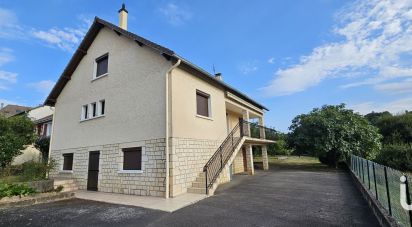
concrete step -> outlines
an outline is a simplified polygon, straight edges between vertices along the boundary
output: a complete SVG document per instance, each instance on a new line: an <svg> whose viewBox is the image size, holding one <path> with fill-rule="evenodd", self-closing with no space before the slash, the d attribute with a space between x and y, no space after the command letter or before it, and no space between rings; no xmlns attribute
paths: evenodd
<svg viewBox="0 0 412 227"><path fill-rule="evenodd" d="M196 188L200 188L205 187L205 182L198 182L196 181L192 183L192 187Z"/></svg>
<svg viewBox="0 0 412 227"><path fill-rule="evenodd" d="M73 179L54 179L54 185L70 184L74 184L75 183Z"/></svg>
<svg viewBox="0 0 412 227"><path fill-rule="evenodd" d="M201 188L191 187L193 188L189 188L186 190L190 193L202 194L206 194L206 190L205 188Z"/></svg>

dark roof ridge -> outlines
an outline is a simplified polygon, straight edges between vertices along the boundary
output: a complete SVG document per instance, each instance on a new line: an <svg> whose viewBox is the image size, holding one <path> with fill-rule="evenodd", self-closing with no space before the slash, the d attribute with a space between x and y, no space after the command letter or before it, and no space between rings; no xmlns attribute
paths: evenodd
<svg viewBox="0 0 412 227"><path fill-rule="evenodd" d="M146 45L157 51L168 59L172 58L179 59L187 65L211 79L215 82L220 85L256 106L263 109L268 110L267 108L241 92L225 83L222 81L218 80L212 75L203 69L193 63L178 55L173 51L142 37L119 27L96 16L91 27L88 31L66 67L47 98L44 103L46 105L54 105L58 96L66 84L71 79L72 74L83 57L87 52L87 50L93 41L100 29L104 26L114 31L119 35L123 35L132 39L140 46Z"/></svg>

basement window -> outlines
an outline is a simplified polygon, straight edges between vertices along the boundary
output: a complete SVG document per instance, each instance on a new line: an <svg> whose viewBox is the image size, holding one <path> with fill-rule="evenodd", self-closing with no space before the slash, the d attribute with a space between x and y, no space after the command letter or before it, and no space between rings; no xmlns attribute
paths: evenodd
<svg viewBox="0 0 412 227"><path fill-rule="evenodd" d="M72 171L73 169L73 153L65 153L67 154L63 154L63 170L66 171Z"/></svg>
<svg viewBox="0 0 412 227"><path fill-rule="evenodd" d="M109 53L105 54L96 59L95 62L96 67L95 68L95 73L96 71L94 78L102 77L103 76L108 74L108 54Z"/></svg>
<svg viewBox="0 0 412 227"><path fill-rule="evenodd" d="M123 170L141 170L142 162L142 147L134 147L132 148L126 148L122 149L124 157L123 158Z"/></svg>

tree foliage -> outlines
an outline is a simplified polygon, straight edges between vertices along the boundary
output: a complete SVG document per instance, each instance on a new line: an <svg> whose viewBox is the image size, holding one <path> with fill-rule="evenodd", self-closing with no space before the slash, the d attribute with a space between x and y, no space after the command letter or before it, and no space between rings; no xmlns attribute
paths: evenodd
<svg viewBox="0 0 412 227"><path fill-rule="evenodd" d="M351 110L345 108L344 104L338 105L326 105L321 108L315 108L310 113L299 115L294 118L290 127L291 132L289 136L289 143L295 150L298 154L307 153L316 156L323 162L331 166L337 166L337 162L347 159L351 153L357 155L367 158L374 158L379 150L381 146L380 140L382 136L378 133L378 129L369 123L367 119Z"/></svg>
<svg viewBox="0 0 412 227"><path fill-rule="evenodd" d="M21 150L25 149L25 145L32 144L36 137L33 130L34 126L32 122L25 116L19 116L7 118L0 116L0 168L3 168L11 164L13 158L21 154Z"/></svg>
<svg viewBox="0 0 412 227"><path fill-rule="evenodd" d="M42 156L43 163L48 161L48 157L50 144L50 137L39 137L35 142L35 147L41 152Z"/></svg>
<svg viewBox="0 0 412 227"><path fill-rule="evenodd" d="M379 131L383 136L382 140L383 148L374 161L402 171L412 171L412 112L405 111L405 113L394 115L388 112L373 112L366 115L365 116L372 124L379 128Z"/></svg>

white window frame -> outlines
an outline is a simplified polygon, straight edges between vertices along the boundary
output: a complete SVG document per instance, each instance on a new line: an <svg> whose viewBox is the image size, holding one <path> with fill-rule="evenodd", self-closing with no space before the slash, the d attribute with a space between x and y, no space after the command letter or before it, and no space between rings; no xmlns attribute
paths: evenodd
<svg viewBox="0 0 412 227"><path fill-rule="evenodd" d="M89 115L90 111L89 110L89 106L87 105L82 105L81 118L81 120L87 120L89 119ZM86 114L87 111L87 116Z"/></svg>
<svg viewBox="0 0 412 227"><path fill-rule="evenodd" d="M108 52L104 54L103 54L98 57L94 59L93 64L93 70L92 81L94 81L107 76L109 75L109 60L108 61L107 69L107 73L100 75L97 77L97 62L96 60L106 55L108 59L109 59L109 52Z"/></svg>
<svg viewBox="0 0 412 227"><path fill-rule="evenodd" d="M101 99L100 101L99 99L98 106L98 115L100 116L104 116L106 112L106 103L105 99ZM105 106L104 111L104 113L102 113L102 105L103 101L105 103L104 106Z"/></svg>
<svg viewBox="0 0 412 227"><path fill-rule="evenodd" d="M197 114L197 103L196 101L195 109L196 113L196 117L205 119L209 120L213 120L212 111L212 105L211 101L212 97L211 94L210 94L199 89L196 89L195 95L196 93L196 98L197 98L198 93L203 94L207 96L208 96L208 116L205 116Z"/></svg>
<svg viewBox="0 0 412 227"><path fill-rule="evenodd" d="M90 114L90 118L94 118L98 116L99 115L98 113L98 109L97 104L98 103L94 102L90 104L90 111L91 109Z"/></svg>

